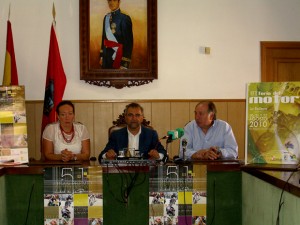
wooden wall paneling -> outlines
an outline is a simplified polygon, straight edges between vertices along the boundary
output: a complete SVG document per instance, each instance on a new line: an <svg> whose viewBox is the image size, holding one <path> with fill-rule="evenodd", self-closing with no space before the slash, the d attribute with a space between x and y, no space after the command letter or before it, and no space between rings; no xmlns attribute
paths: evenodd
<svg viewBox="0 0 300 225"><path fill-rule="evenodd" d="M81 123L90 128L92 128L91 127L93 123L94 111L93 106L94 108L94 103L86 102L88 103L80 102L78 103L74 103L75 111L75 121L81 122Z"/></svg>
<svg viewBox="0 0 300 225"><path fill-rule="evenodd" d="M129 102L123 102L121 103L113 103L113 118L112 122L111 120L111 126L113 125L112 123L114 119L115 120L118 119L119 115L123 113L125 108L128 103L129 105Z"/></svg>
<svg viewBox="0 0 300 225"><path fill-rule="evenodd" d="M171 125L172 125L171 129L182 128L189 122L190 114L189 102L171 102L171 110L170 114L171 118Z"/></svg>
<svg viewBox="0 0 300 225"><path fill-rule="evenodd" d="M29 155L29 158L37 158L35 150L36 148L36 144L35 139L36 141L35 132L36 123L35 118L35 104L33 103L26 103L26 111L27 129L27 139Z"/></svg>
<svg viewBox="0 0 300 225"><path fill-rule="evenodd" d="M94 126L93 131L94 129L93 138L94 140L92 144L93 144L93 148L94 150L93 155L90 156L94 156L97 158L106 145L108 141L108 130L113 124L112 122L117 119L114 115L113 110L113 104L115 103L94 103Z"/></svg>
<svg viewBox="0 0 300 225"><path fill-rule="evenodd" d="M228 120L228 111L227 113L228 107L227 102L214 102L215 106L216 106L217 114L217 119L220 119L226 121Z"/></svg>
<svg viewBox="0 0 300 225"><path fill-rule="evenodd" d="M171 109L170 106L170 102L152 102L152 119L151 123L154 128L157 132L158 133L158 137L161 138L166 135L167 131L171 129L170 114ZM162 142L162 143L166 148L166 143L163 139Z"/></svg>
<svg viewBox="0 0 300 225"><path fill-rule="evenodd" d="M144 102L139 104L143 107L144 111L144 118L148 121L150 121L150 125L152 126L152 114L151 116L152 110L152 106L151 102Z"/></svg>
<svg viewBox="0 0 300 225"><path fill-rule="evenodd" d="M239 153L239 157L240 159L244 159L245 155L245 125L246 113L245 115L246 107L246 103L244 102L228 102L228 118L227 122L231 125L232 128L238 144Z"/></svg>
<svg viewBox="0 0 300 225"><path fill-rule="evenodd" d="M41 157L41 135L42 137L41 130L42 123L43 111L43 102L39 102L35 104L35 130L33 134L35 134L35 149L32 150L35 151L36 158L34 159L40 159Z"/></svg>
<svg viewBox="0 0 300 225"><path fill-rule="evenodd" d="M194 120L195 116L194 115L195 107L200 100L198 101L190 101L189 104L189 121L190 121Z"/></svg>
<svg viewBox="0 0 300 225"><path fill-rule="evenodd" d="M95 146L93 145L94 141L94 137L93 134L95 133L94 130L94 112L93 108L94 104L89 102L88 103L80 102L76 103L75 101L74 105L75 109L75 121L76 121L80 122L86 126L90 135L91 151L91 156L95 155L94 154L94 148Z"/></svg>
<svg viewBox="0 0 300 225"><path fill-rule="evenodd" d="M154 128L158 133L158 135L160 138L166 135L167 129L168 131L171 127L170 120L170 102L152 102L151 115L151 119L152 119L151 123Z"/></svg>
<svg viewBox="0 0 300 225"><path fill-rule="evenodd" d="M187 102L171 102L171 108L170 112L171 120L171 130L178 128L184 128L184 127L189 120L189 113L190 115L189 108L189 103ZM168 145L169 156L172 159L175 155L179 155L180 140L176 140L172 142Z"/></svg>

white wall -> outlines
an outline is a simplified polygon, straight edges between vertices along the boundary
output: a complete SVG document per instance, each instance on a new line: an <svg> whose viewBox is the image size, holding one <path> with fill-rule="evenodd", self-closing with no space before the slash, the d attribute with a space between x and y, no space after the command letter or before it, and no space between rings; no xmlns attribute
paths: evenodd
<svg viewBox="0 0 300 225"><path fill-rule="evenodd" d="M149 84L136 87L119 89L100 87L87 84L79 79L80 75L79 42L79 0L0 0L0 79L2 82L6 41L6 23L8 18L9 4L11 4L11 11L10 20L12 24L15 51L20 84L26 86L26 100L42 100L44 96L44 88L46 76L53 2L56 8L57 32L63 64L68 81L65 92L64 99L78 100L111 99L195 99L199 98L236 99L245 98L245 83L260 81L260 41L300 41L300 0L169 0L158 0L158 79ZM211 55L199 54L199 46L207 46L211 48Z"/></svg>

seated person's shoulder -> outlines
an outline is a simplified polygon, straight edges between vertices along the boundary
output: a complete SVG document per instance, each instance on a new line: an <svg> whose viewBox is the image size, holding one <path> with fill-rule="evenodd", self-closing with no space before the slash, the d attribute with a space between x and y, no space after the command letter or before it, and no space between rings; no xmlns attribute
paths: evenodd
<svg viewBox="0 0 300 225"><path fill-rule="evenodd" d="M193 121L190 121L187 123L186 124L184 127L184 128L188 128L193 129L191 128L197 127L196 121L195 120L191 120Z"/></svg>
<svg viewBox="0 0 300 225"><path fill-rule="evenodd" d="M143 125L142 126L143 130L146 132L152 133L156 133L156 130L151 127L147 127Z"/></svg>
<svg viewBox="0 0 300 225"><path fill-rule="evenodd" d="M48 124L47 124L44 130L50 129L54 129L55 126L58 126L59 123L57 122L53 122Z"/></svg>
<svg viewBox="0 0 300 225"><path fill-rule="evenodd" d="M115 128L110 131L111 136L113 133L113 135L117 135L125 133L127 131L127 127L126 126L121 128L119 127Z"/></svg>
<svg viewBox="0 0 300 225"><path fill-rule="evenodd" d="M231 125L227 122L223 120L218 119L216 121L215 119L215 123L218 125L223 126L229 126Z"/></svg>
<svg viewBox="0 0 300 225"><path fill-rule="evenodd" d="M85 127L85 125L80 122L73 122L73 125L77 127Z"/></svg>
<svg viewBox="0 0 300 225"><path fill-rule="evenodd" d="M58 123L56 122L48 124L47 124L43 131L42 136L43 139L52 140L54 135L57 131L59 129L58 127Z"/></svg>

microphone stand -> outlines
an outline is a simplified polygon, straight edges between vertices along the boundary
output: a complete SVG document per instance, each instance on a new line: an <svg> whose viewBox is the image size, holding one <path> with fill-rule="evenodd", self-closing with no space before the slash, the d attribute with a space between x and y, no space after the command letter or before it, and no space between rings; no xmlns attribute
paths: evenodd
<svg viewBox="0 0 300 225"><path fill-rule="evenodd" d="M183 148L183 161L186 161L186 157L185 154L186 150L186 146L181 147Z"/></svg>
<svg viewBox="0 0 300 225"><path fill-rule="evenodd" d="M186 154L185 156L186 152L187 140L185 139L183 139L181 145L182 143L183 155L183 161L186 161Z"/></svg>
<svg viewBox="0 0 300 225"><path fill-rule="evenodd" d="M173 141L172 138L172 136L168 136L167 140L166 141L166 149L168 160L169 158L168 145L170 143Z"/></svg>
<svg viewBox="0 0 300 225"><path fill-rule="evenodd" d="M155 147L156 150L158 144L162 139L166 139L166 146L165 150L166 150L167 157L164 157L162 160L162 162L166 163L169 159L168 145L171 141L172 143L172 136L165 136L161 138L160 138Z"/></svg>

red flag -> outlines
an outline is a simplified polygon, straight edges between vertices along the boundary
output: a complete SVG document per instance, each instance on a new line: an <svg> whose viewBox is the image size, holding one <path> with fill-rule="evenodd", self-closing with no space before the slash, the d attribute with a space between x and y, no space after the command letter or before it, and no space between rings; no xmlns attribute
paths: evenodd
<svg viewBox="0 0 300 225"><path fill-rule="evenodd" d="M19 85L18 82L18 76L16 64L14 49L13 37L12 32L11 24L9 20L7 22L7 31L6 50L5 60L4 71L2 86L3 85L7 86L12 85Z"/></svg>
<svg viewBox="0 0 300 225"><path fill-rule="evenodd" d="M50 40L49 53L47 73L45 89L44 102L43 114L42 127L42 132L47 124L57 121L55 109L59 102L61 102L63 97L66 84L66 78L61 60L59 48L56 35L54 22L51 27L51 33Z"/></svg>

